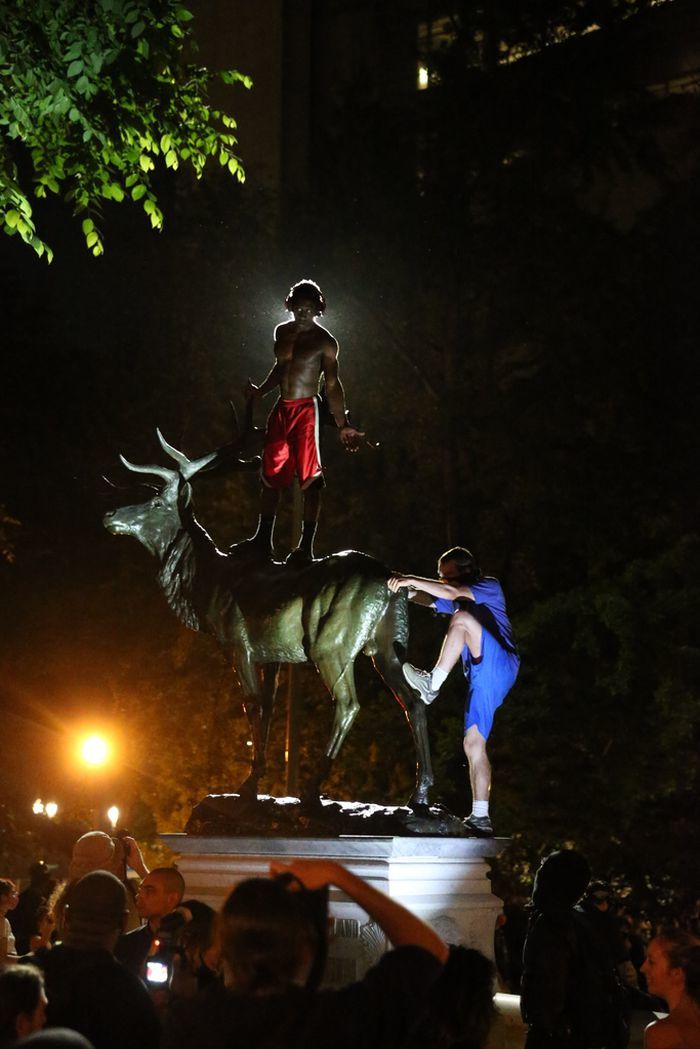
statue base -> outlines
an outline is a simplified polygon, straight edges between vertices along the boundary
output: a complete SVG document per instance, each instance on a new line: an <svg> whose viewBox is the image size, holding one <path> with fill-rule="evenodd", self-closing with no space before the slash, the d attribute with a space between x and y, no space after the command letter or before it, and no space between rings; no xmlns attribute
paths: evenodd
<svg viewBox="0 0 700 1049"><path fill-rule="evenodd" d="M185 828L187 834L210 836L214 835L333 838L344 836L416 836L473 838L474 834L460 819L439 806L424 807L417 811L405 806L384 806L354 802L341 802L323 798L313 807L305 806L297 797L278 798L266 795L250 798L236 794L208 795L195 806Z"/></svg>
<svg viewBox="0 0 700 1049"><path fill-rule="evenodd" d="M178 856L178 866L186 881L186 895L198 898L218 909L235 883L247 877L267 876L272 858L291 863L296 858L334 859L429 922L447 942L474 947L493 958L495 922L503 903L491 893L487 862L505 848L508 839L481 839L463 836L429 835L425 833L367 834L356 832L348 834L315 836L310 833L288 835L162 834L161 838ZM383 933L354 902L333 886L330 891L329 908L333 924L326 985L337 986L358 978L388 949Z"/></svg>

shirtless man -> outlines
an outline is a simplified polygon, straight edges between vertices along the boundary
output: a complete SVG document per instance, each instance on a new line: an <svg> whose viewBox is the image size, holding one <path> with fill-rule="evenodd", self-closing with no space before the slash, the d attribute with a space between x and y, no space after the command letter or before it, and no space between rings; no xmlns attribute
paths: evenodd
<svg viewBox="0 0 700 1049"><path fill-rule="evenodd" d="M486 743L491 730L496 709L500 706L516 680L520 662L501 586L496 578L483 576L473 555L463 547L453 547L438 558L438 579L397 575L388 580L389 589L394 592L406 587L410 601L432 607L439 613L450 615L450 624L437 663L432 671L421 670L408 663L403 664L403 675L427 705L433 702L452 668L461 657L467 688L465 703L463 748L468 761L472 796L472 812L465 822L477 836L488 837L494 834L489 814L491 767L486 750Z"/></svg>
<svg viewBox="0 0 700 1049"><path fill-rule="evenodd" d="M314 281L304 280L292 286L284 304L295 319L277 325L274 335L275 365L259 387L249 381L245 391L246 399L261 398L278 386L281 394L267 421L262 463L261 511L257 530L252 542L271 554L273 549L273 530L281 490L292 486L295 473L304 496L303 527L299 546L289 557L294 561L309 561L313 559L313 543L317 527L324 483L319 444L319 381L324 377L327 402L345 448L356 452L363 434L347 423L343 388L338 376L338 345L336 339L316 320L327 308L320 288Z"/></svg>

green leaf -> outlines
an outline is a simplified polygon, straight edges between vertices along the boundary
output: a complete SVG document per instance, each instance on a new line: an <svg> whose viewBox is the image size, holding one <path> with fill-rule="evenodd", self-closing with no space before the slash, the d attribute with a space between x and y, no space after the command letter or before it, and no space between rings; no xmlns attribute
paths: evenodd
<svg viewBox="0 0 700 1049"><path fill-rule="evenodd" d="M178 21L185 22L192 20L195 16L189 10L183 7L178 7L176 10L176 17Z"/></svg>
<svg viewBox="0 0 700 1049"><path fill-rule="evenodd" d="M77 76L82 72L84 68L84 64L82 60L73 60L69 66L67 72L67 77L73 77Z"/></svg>
<svg viewBox="0 0 700 1049"><path fill-rule="evenodd" d="M139 21L132 27L131 34L132 38L136 38L142 34L145 28L145 22Z"/></svg>
<svg viewBox="0 0 700 1049"><path fill-rule="evenodd" d="M87 218L82 221L82 231L86 236L93 231L94 227L94 223L92 219Z"/></svg>
<svg viewBox="0 0 700 1049"><path fill-rule="evenodd" d="M80 112L76 107L72 107L68 115L70 120L73 122L79 121L81 116Z"/></svg>
<svg viewBox="0 0 700 1049"><path fill-rule="evenodd" d="M88 248L92 248L97 242L99 238L98 233L94 230L93 230L87 234L86 239L86 243Z"/></svg>
<svg viewBox="0 0 700 1049"><path fill-rule="evenodd" d="M18 211L13 209L6 212L4 218L5 218L5 222L9 227L14 229L17 226L21 216Z"/></svg>
<svg viewBox="0 0 700 1049"><path fill-rule="evenodd" d="M140 200L145 194L147 190L146 186L142 184L137 184L133 189L131 195L133 200L136 201Z"/></svg>
<svg viewBox="0 0 700 1049"><path fill-rule="evenodd" d="M231 174L236 174L239 168L239 162L236 157L231 157L228 162L228 169Z"/></svg>
<svg viewBox="0 0 700 1049"><path fill-rule="evenodd" d="M77 81L75 86L77 92L81 94L85 94L89 86L89 82L88 78L83 74Z"/></svg>

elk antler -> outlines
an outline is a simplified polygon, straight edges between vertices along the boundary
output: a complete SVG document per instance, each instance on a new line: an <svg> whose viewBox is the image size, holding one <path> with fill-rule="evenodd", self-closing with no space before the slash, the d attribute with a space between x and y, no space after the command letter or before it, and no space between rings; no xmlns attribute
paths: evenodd
<svg viewBox="0 0 700 1049"><path fill-rule="evenodd" d="M168 443L158 428L157 431L157 436L163 450L178 463L182 477L186 480L190 479L197 473L213 461L217 457L217 452L213 452L194 460L190 460L181 452Z"/></svg>
<svg viewBox="0 0 700 1049"><path fill-rule="evenodd" d="M152 474L160 478L169 483L178 477L178 472L156 465L147 465L142 466L134 464L121 455L119 455L120 460L125 467L133 472L144 474Z"/></svg>

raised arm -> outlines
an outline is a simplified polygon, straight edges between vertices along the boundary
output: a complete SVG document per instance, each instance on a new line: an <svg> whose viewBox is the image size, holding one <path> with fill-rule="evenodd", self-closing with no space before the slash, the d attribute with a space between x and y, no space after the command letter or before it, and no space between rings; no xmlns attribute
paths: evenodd
<svg viewBox="0 0 700 1049"><path fill-rule="evenodd" d="M330 335L323 348L321 368L325 383L326 394L329 408L340 432L340 439L347 450L356 451L364 434L353 427L347 422L344 390L338 374L338 342Z"/></svg>
<svg viewBox="0 0 700 1049"><path fill-rule="evenodd" d="M309 890L331 885L338 887L360 906L380 927L394 947L407 946L419 946L432 954L443 964L449 955L447 946L432 928L396 901L376 889L341 865L333 861L320 859L296 860L288 865L275 861L270 864L270 873L274 875L285 872L292 872Z"/></svg>

